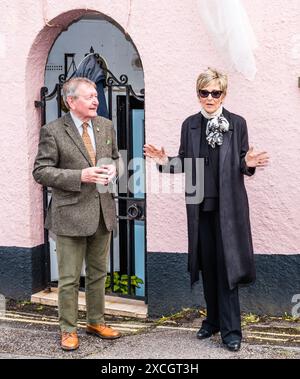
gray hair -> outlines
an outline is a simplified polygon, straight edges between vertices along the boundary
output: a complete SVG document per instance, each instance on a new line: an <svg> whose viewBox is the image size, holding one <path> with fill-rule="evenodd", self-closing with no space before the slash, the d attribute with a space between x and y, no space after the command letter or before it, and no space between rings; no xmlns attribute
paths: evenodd
<svg viewBox="0 0 300 379"><path fill-rule="evenodd" d="M226 95L228 86L228 79L227 75L216 70L217 69L208 68L208 69L199 75L197 79L196 86L197 95L199 98L199 90L200 90L208 86L212 81L216 80L220 87L220 90L223 91L223 94Z"/></svg>
<svg viewBox="0 0 300 379"><path fill-rule="evenodd" d="M62 88L62 90L63 100L67 108L70 109L67 100L67 98L71 96L72 97L76 98L77 94L76 93L77 89L80 84L86 84L92 86L96 89L96 84L92 81L87 78L83 77L77 77L69 80L65 82Z"/></svg>

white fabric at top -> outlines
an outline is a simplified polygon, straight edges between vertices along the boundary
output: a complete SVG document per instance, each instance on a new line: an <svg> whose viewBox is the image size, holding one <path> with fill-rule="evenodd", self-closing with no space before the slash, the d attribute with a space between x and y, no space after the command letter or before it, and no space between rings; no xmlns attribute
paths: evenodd
<svg viewBox="0 0 300 379"><path fill-rule="evenodd" d="M250 80L254 80L257 71L254 54L254 50L257 46L256 39L247 14L240 0L197 0L201 16L208 30L213 37L222 54L227 54L237 70Z"/></svg>

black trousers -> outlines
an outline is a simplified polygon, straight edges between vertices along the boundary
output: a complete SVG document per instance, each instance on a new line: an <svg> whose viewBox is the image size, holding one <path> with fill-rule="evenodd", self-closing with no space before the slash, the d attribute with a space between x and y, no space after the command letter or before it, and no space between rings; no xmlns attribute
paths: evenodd
<svg viewBox="0 0 300 379"><path fill-rule="evenodd" d="M204 294L207 307L207 318L203 321L202 327L209 331L216 332L220 331L223 342L227 343L234 340L239 340L242 338L241 327L240 308L238 294L238 287L230 291L227 279L220 226L219 215L219 211L211 211L207 212L201 211L199 219L199 258L201 263Z"/></svg>

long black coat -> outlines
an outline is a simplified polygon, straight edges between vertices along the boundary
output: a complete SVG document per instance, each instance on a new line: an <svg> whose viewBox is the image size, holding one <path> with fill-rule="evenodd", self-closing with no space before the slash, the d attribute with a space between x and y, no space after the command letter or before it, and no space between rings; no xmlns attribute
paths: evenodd
<svg viewBox="0 0 300 379"><path fill-rule="evenodd" d="M252 283L255 279L255 272L252 241L250 225L248 200L244 182L244 175L252 176L256 170L245 165L245 156L249 148L247 126L246 122L243 118L224 109L223 114L230 124L229 132L224 133L223 143L220 147L219 162L219 182L220 222L228 281L231 289L238 284ZM184 164L184 158L198 158L199 156L201 134L202 114L198 113L189 117L184 121L182 126L180 146L178 156L170 159L172 163L167 166L160 167L160 171L174 173L187 171ZM191 284L199 280L199 268L201 271L201 264L198 259L199 241L199 204L187 204L188 238L189 263L188 268L191 274ZM194 183L196 182L195 173L193 169L192 177Z"/></svg>

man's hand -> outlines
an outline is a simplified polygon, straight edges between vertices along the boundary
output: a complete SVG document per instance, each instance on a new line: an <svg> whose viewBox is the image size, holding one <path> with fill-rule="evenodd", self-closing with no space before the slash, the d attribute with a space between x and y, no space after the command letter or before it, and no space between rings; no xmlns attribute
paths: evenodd
<svg viewBox="0 0 300 379"><path fill-rule="evenodd" d="M251 146L245 157L245 161L248 167L266 167L269 161L269 157L267 153L267 152L254 153L254 148L252 147Z"/></svg>
<svg viewBox="0 0 300 379"><path fill-rule="evenodd" d="M107 170L108 179L107 177L108 183L110 183L116 176L116 166L113 164L108 164L106 165L102 165L101 168Z"/></svg>
<svg viewBox="0 0 300 379"><path fill-rule="evenodd" d="M109 176L107 168L104 168L104 166L102 167L90 167L82 170L81 177L81 182L86 183L99 183L103 185L107 185L108 183Z"/></svg>

